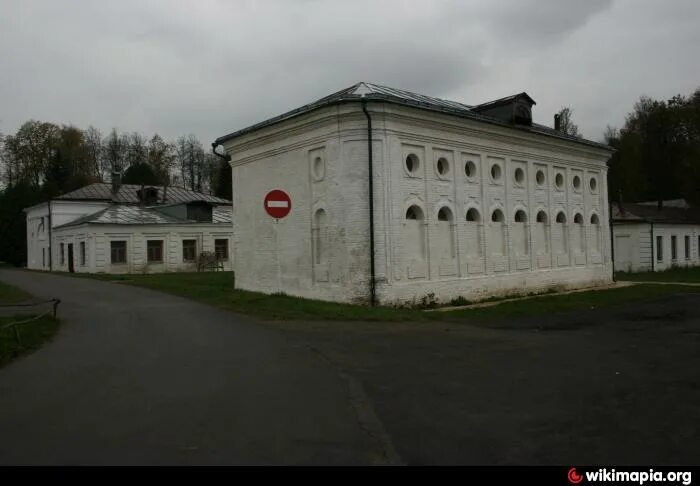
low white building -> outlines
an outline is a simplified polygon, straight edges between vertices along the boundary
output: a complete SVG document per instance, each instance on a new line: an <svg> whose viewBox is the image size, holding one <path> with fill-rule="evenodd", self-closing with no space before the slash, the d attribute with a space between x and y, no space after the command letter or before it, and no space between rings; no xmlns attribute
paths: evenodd
<svg viewBox="0 0 700 486"><path fill-rule="evenodd" d="M213 146L222 145L233 167L234 267L237 287L256 291L275 292L334 301L400 303L434 297L443 302L462 296L470 299L499 294L596 285L612 281L606 174L611 148L532 123L531 107L536 103L525 93L475 106L471 106L368 83L360 83L287 113L217 139ZM269 209L291 203L291 212L281 219L270 216ZM271 190L282 190L291 201L264 200Z"/></svg>
<svg viewBox="0 0 700 486"><path fill-rule="evenodd" d="M657 202L615 204L612 209L613 223L615 270L629 272L662 271L677 267L696 266L700 265L700 210L689 207L683 200L664 201L660 209Z"/></svg>
<svg viewBox="0 0 700 486"><path fill-rule="evenodd" d="M26 209L27 225L27 267L31 269L93 273L147 273L197 270L198 262L215 257L218 269L231 270L230 251L232 235L230 201L174 187L160 187L95 183Z"/></svg>

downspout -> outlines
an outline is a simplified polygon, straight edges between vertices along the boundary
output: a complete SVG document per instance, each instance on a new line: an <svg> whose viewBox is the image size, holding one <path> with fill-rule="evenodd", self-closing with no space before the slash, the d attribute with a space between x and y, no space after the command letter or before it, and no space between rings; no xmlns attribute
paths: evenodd
<svg viewBox="0 0 700 486"><path fill-rule="evenodd" d="M231 159L231 155L226 153L222 154L217 152L216 148L220 145L213 141L212 146L212 153L218 157L222 159L228 163L230 163ZM229 251L229 257L232 270L233 268L233 247L231 247ZM236 275L235 277L235 270L233 273L233 288L236 289L235 281ZM232 188L232 198L233 196L233 179L231 180ZM233 227L233 220L232 225Z"/></svg>
<svg viewBox="0 0 700 486"><path fill-rule="evenodd" d="M655 252L655 248L654 227L654 223L650 222L651 245L651 271L654 272L655 270L655 261L656 257Z"/></svg>
<svg viewBox="0 0 700 486"><path fill-rule="evenodd" d="M52 214L51 199L48 202L48 217L49 239L49 265L50 271L53 271L52 260Z"/></svg>
<svg viewBox="0 0 700 486"><path fill-rule="evenodd" d="M369 221L370 259L370 305L376 306L376 287L375 264L374 217L373 176L373 158L372 135L372 120L367 109L367 102L364 98L362 101L362 109L367 119L367 133L368 155L368 181L369 203Z"/></svg>
<svg viewBox="0 0 700 486"><path fill-rule="evenodd" d="M614 235L613 222L612 203L609 203L609 222L610 232L611 254L612 276L612 281L616 283L615 272L615 264L614 259L615 255L614 248Z"/></svg>

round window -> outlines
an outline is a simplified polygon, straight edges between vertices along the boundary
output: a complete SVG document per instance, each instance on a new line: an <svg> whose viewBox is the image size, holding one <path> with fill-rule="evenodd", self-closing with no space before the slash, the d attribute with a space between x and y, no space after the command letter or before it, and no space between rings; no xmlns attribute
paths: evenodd
<svg viewBox="0 0 700 486"><path fill-rule="evenodd" d="M542 170L538 170L536 174L536 181L539 186L540 186L544 185L545 181L545 175L543 171Z"/></svg>
<svg viewBox="0 0 700 486"><path fill-rule="evenodd" d="M524 182L525 176L524 172L522 168L516 168L515 172L514 173L515 182L519 184L521 184Z"/></svg>
<svg viewBox="0 0 700 486"><path fill-rule="evenodd" d="M476 170L477 172L476 166L474 162L470 160L466 162L465 167L465 173L467 177L468 178L472 178L476 177Z"/></svg>
<svg viewBox="0 0 700 486"><path fill-rule="evenodd" d="M578 191L581 187L581 180L579 176L574 176L573 181L572 181L574 189Z"/></svg>
<svg viewBox="0 0 700 486"><path fill-rule="evenodd" d="M418 171L420 163L418 157L414 154L410 154L406 157L405 164L406 168L409 173L414 174Z"/></svg>
<svg viewBox="0 0 700 486"><path fill-rule="evenodd" d="M449 162L444 158L440 158L437 162L436 166L438 174L442 176L446 176L449 172Z"/></svg>
<svg viewBox="0 0 700 486"><path fill-rule="evenodd" d="M494 181L496 181L500 180L501 176L501 169L500 165L496 164L493 164L491 168L491 176Z"/></svg>
<svg viewBox="0 0 700 486"><path fill-rule="evenodd" d="M561 173L557 173L555 179L555 183L557 187L557 188L562 189L564 184L564 178L562 174Z"/></svg>
<svg viewBox="0 0 700 486"><path fill-rule="evenodd" d="M595 193L597 189L597 181L594 177L590 179L590 190Z"/></svg>

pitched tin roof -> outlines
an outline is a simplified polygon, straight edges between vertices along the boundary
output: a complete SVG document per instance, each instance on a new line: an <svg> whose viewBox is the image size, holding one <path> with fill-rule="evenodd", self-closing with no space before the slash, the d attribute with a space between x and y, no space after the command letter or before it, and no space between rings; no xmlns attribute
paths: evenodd
<svg viewBox="0 0 700 486"><path fill-rule="evenodd" d="M651 205L648 203L622 203L621 208L619 204L613 204L611 214L614 222L623 223L643 222L675 224L700 224L700 209L689 207L669 207L665 206L659 209L657 205Z"/></svg>
<svg viewBox="0 0 700 486"><path fill-rule="evenodd" d="M493 117L478 113L479 110L492 104L497 104L515 98L523 96L534 102L525 92L474 106L415 93L408 91L365 82L360 82L313 102L277 116L215 139L214 145L218 145L226 141L262 128L312 111L323 107L345 102L365 100L370 101L383 101L452 115L507 127L571 141L612 151L607 145L568 135L545 126L534 123L530 126L514 125Z"/></svg>
<svg viewBox="0 0 700 486"><path fill-rule="evenodd" d="M171 224L212 224L205 222L201 222L185 219L178 218L164 213L153 207L144 207L132 205L116 204L112 204L107 208L85 216L57 227L56 229L84 224L138 225ZM212 223L217 224L230 224L232 221L232 208L229 206L214 206L212 209Z"/></svg>
<svg viewBox="0 0 700 486"><path fill-rule="evenodd" d="M116 194L112 190L112 185L108 183L94 183L54 198L58 200L82 200L111 201L117 203L136 204L140 202L137 193L142 187L141 185L123 184L119 188ZM195 201L204 201L219 204L230 204L231 201L210 195L188 190L179 187L167 186L166 203L179 203ZM158 201L162 200L163 194L163 186L145 186L148 187L156 187L158 190Z"/></svg>

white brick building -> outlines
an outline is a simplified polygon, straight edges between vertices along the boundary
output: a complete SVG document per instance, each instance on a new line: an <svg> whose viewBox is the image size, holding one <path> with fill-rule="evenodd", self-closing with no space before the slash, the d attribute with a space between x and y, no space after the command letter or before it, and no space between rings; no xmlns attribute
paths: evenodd
<svg viewBox="0 0 700 486"><path fill-rule="evenodd" d="M663 206L659 209L656 202L640 203L626 203L622 205L613 205L612 215L613 219L614 249L615 270L628 272L661 271L677 267L696 266L700 265L700 211L687 206L683 200L663 201Z"/></svg>
<svg viewBox="0 0 700 486"><path fill-rule="evenodd" d="M81 273L150 273L197 270L197 261L203 251L218 255L224 270L230 270L231 212L230 201L178 188L146 187L127 185L113 187L109 184L95 183L26 209L27 225L27 268L39 270L67 271Z"/></svg>
<svg viewBox="0 0 700 486"><path fill-rule="evenodd" d="M359 83L347 89L280 116L217 139L213 146L222 145L233 166L234 269L238 288L337 301L368 302L375 293L377 303L394 303L418 300L432 292L442 303L461 296L471 299L490 295L592 285L611 281L610 237L607 201L606 162L612 152L607 146L567 136L531 121L532 99L524 93L474 107L367 83ZM267 192L280 188L291 196L292 210L287 217L277 220L268 216L262 202ZM371 133L371 159L367 134Z"/></svg>

